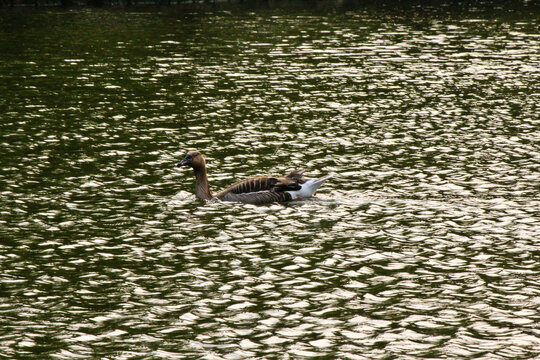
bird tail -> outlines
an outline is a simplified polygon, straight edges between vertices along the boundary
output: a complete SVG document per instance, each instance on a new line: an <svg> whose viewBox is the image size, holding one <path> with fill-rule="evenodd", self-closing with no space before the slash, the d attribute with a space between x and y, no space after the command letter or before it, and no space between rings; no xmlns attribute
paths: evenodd
<svg viewBox="0 0 540 360"><path fill-rule="evenodd" d="M320 178L315 178L307 180L303 185L302 183L302 189L295 194L296 195L301 198L306 198L312 196L323 183L327 180L335 175L336 174L332 173L327 175Z"/></svg>

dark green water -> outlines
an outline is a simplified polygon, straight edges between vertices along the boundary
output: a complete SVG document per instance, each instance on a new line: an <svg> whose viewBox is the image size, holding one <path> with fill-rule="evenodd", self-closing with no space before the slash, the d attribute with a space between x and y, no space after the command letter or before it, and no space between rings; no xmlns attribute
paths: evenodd
<svg viewBox="0 0 540 360"><path fill-rule="evenodd" d="M164 13L93 10L5 10L0 20L0 356L5 358L212 359L465 359L529 359L540 355L540 119L540 41L538 13L474 11L455 14L448 9L390 13L376 9L340 12L295 9ZM312 200L284 205L256 206L198 201L194 196L192 173L174 167L188 149L198 149L207 156L211 186L215 191L247 176L282 173L303 166L309 176L337 173Z"/></svg>

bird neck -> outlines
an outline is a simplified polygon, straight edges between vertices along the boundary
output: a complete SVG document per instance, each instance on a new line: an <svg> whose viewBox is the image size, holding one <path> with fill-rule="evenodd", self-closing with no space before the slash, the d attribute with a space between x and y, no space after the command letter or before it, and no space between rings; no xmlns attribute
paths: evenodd
<svg viewBox="0 0 540 360"><path fill-rule="evenodd" d="M213 198L213 196L209 188L206 168L207 167L203 166L199 167L193 167L195 173L196 181L196 196L201 199L205 200L209 200Z"/></svg>

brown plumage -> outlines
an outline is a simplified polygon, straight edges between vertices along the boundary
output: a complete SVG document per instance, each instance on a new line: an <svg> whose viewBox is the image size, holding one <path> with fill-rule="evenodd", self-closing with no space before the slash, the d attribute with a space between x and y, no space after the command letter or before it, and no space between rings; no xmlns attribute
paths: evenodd
<svg viewBox="0 0 540 360"><path fill-rule="evenodd" d="M259 205L277 202L284 202L296 199L302 198L302 188L305 183L309 181L311 183L307 192L303 191L310 197L312 194L328 176L320 179L307 179L303 177L304 169L294 170L289 174L282 177L262 176L250 178L236 183L223 190L215 195L209 190L205 159L201 153L197 151L190 151L178 165L178 167L185 166L189 166L193 168L196 179L196 183L195 192L198 198L205 200L216 199L227 201L239 202ZM314 187L313 192L308 192Z"/></svg>

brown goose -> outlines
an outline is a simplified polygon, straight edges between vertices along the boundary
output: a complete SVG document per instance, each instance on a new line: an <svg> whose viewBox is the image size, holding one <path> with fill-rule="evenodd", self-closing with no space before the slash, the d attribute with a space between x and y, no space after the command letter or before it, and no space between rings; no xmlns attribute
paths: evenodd
<svg viewBox="0 0 540 360"><path fill-rule="evenodd" d="M224 201L240 202L258 205L304 199L312 196L322 183L333 175L332 174L316 179L308 179L303 177L304 171L303 169L293 171L288 175L281 177L262 176L250 178L236 183L218 193L214 196L209 188L206 167L206 163L205 159L201 153L197 151L189 151L185 157L177 166L190 166L194 171L196 179L196 196L201 199L205 200L218 199Z"/></svg>

